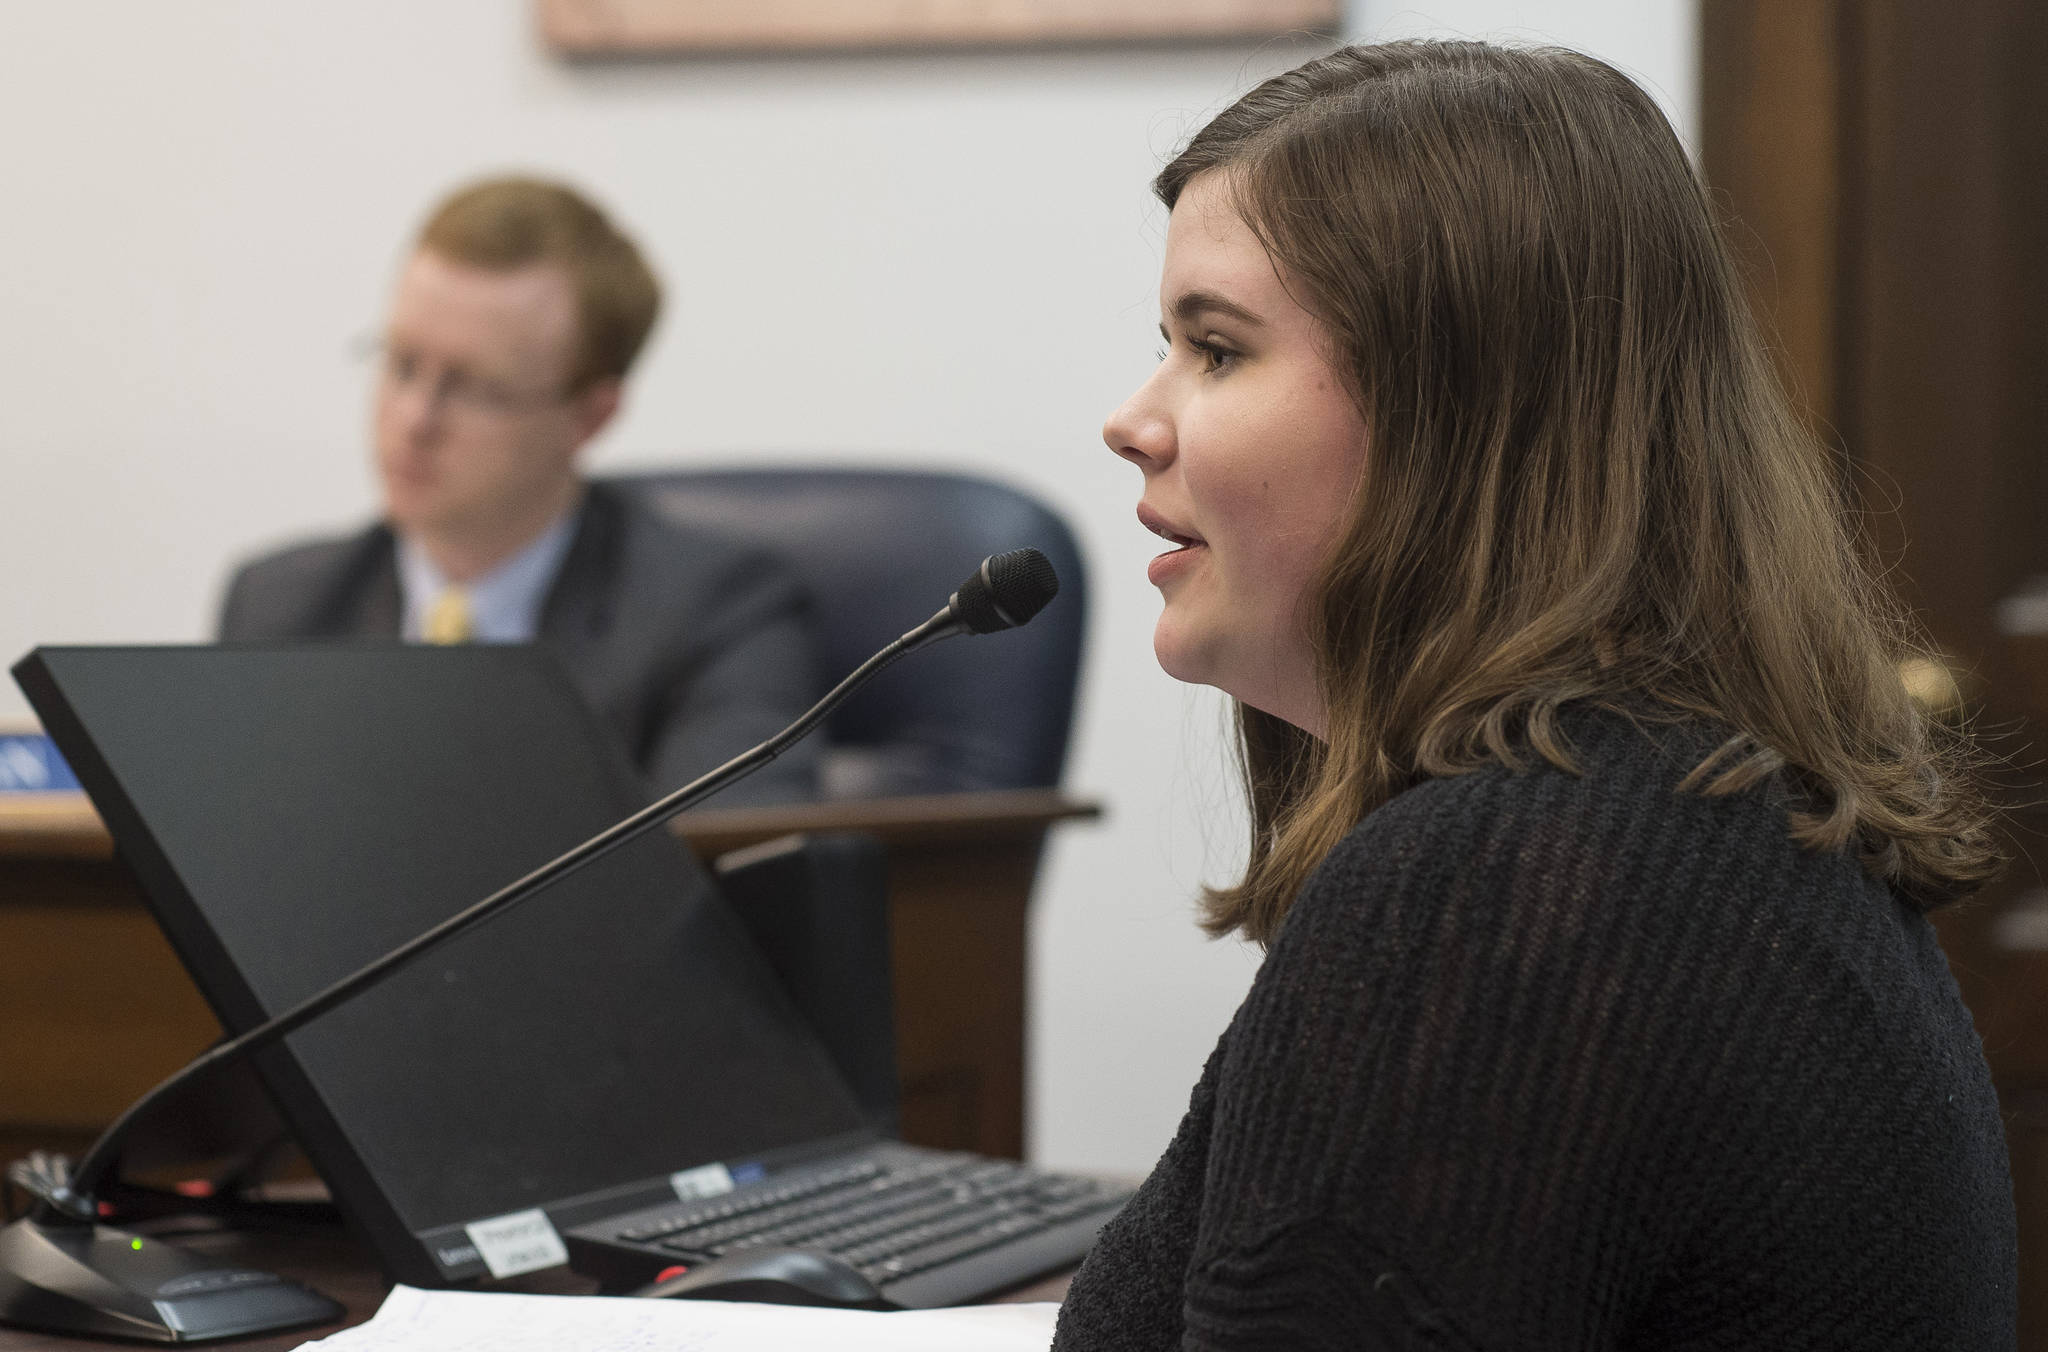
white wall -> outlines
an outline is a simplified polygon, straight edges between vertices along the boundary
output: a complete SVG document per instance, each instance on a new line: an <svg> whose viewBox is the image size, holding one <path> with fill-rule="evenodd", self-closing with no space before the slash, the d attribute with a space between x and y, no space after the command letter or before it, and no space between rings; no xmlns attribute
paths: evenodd
<svg viewBox="0 0 2048 1352"><path fill-rule="evenodd" d="M1005 477L1048 498L1074 521L1095 572L1092 639L1070 786L1109 805L1105 824L1066 829L1050 858L1034 932L1032 1141L1047 1162L1143 1171L1171 1131L1196 1072L1256 965L1242 946L1201 941L1189 921L1192 894L1240 855L1233 794L1223 773L1221 700L1174 686L1151 665L1147 636L1158 605L1142 574L1153 544L1132 519L1137 477L1099 446L1099 420L1150 366L1161 221L1144 188L1163 156L1237 91L1320 50L1318 43L564 65L538 50L526 5L512 0L77 1L9 8L0 54L0 481L0 660L40 643L202 638L227 561L282 538L352 524L373 508L364 452L365 372L351 345L375 328L394 261L425 205L459 178L512 166L566 174L610 205L654 254L675 296L636 383L630 410L596 454L599 467L750 454L952 466ZM1349 27L1354 38L1436 31L1558 40L1614 58L1661 93L1687 130L1693 124L1694 0L1436 3L1417 10L1358 0ZM0 722L27 716L12 686L0 692Z"/></svg>

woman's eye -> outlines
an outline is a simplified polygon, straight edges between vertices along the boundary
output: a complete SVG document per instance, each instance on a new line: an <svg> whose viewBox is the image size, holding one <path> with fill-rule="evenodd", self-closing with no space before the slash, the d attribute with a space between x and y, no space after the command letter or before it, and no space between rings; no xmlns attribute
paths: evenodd
<svg viewBox="0 0 2048 1352"><path fill-rule="evenodd" d="M1203 369L1207 372L1215 372L1226 368L1236 359L1237 354L1229 349L1208 341L1192 340L1191 344L1203 360Z"/></svg>

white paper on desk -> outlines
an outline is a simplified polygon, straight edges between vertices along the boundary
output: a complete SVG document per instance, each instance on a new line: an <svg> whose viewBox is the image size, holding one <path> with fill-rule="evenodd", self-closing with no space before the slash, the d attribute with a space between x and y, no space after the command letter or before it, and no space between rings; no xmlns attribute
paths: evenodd
<svg viewBox="0 0 2048 1352"><path fill-rule="evenodd" d="M1050 1346L1057 1306L1051 1303L998 1305L893 1313L712 1301L421 1290L398 1285L370 1322L302 1347L323 1352L815 1352L1043 1352Z"/></svg>

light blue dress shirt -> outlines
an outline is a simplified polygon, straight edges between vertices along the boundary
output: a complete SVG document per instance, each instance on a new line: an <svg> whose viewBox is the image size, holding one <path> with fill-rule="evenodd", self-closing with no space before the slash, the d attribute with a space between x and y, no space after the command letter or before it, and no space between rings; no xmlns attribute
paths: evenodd
<svg viewBox="0 0 2048 1352"><path fill-rule="evenodd" d="M537 635L541 608L570 545L577 513L573 510L561 516L530 544L489 573L468 584L472 641L507 643L529 642ZM402 534L398 537L397 552L403 606L401 635L408 641L421 641L426 613L449 582L418 541Z"/></svg>

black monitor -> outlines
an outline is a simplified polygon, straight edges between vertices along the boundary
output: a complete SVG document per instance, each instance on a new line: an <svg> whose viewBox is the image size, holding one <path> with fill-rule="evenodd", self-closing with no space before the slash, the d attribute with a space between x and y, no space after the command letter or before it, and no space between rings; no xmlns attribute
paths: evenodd
<svg viewBox="0 0 2048 1352"><path fill-rule="evenodd" d="M533 646L374 646L39 648L14 673L133 868L163 929L229 1032L252 1027L646 804L644 790L554 660ZM658 1197L706 1168L744 1175L788 1148L871 1133L847 1088L687 849L656 831L595 862L254 1058L265 1084L313 1162L394 1278L438 1285L485 1272L468 1226L541 1208L557 1223Z"/></svg>

